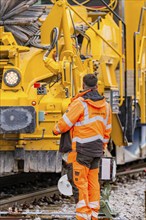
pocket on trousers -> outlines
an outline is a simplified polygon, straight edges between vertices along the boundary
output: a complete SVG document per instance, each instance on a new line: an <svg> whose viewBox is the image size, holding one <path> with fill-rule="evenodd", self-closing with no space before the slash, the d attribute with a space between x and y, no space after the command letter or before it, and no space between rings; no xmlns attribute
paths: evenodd
<svg viewBox="0 0 146 220"><path fill-rule="evenodd" d="M81 186L81 187L85 184L87 176L86 178L85 166L84 168L84 166L79 164L78 162L74 162L73 165L73 178L76 185Z"/></svg>

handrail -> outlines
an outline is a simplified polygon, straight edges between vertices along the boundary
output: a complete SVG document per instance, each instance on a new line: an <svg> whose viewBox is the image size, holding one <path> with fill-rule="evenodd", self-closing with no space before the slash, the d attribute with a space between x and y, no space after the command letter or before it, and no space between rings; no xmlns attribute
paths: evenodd
<svg viewBox="0 0 146 220"><path fill-rule="evenodd" d="M143 36L142 38L140 50L138 62L136 63L140 64L141 62L143 49L144 45L144 41L146 40L146 36Z"/></svg>
<svg viewBox="0 0 146 220"><path fill-rule="evenodd" d="M68 7L83 21L89 26L87 27L89 27L103 40L116 54L120 57L122 57L123 54L120 53L109 43L108 42L97 30L84 19L71 5L67 3Z"/></svg>
<svg viewBox="0 0 146 220"><path fill-rule="evenodd" d="M142 7L141 11L139 24L138 27L138 31L134 33L134 101L136 105L136 97L137 99L136 94L136 88L138 87L137 84L137 80L136 80L138 76L137 73L137 64L136 66L137 60L137 35L140 35L141 28L144 15L144 11L146 10L146 7Z"/></svg>
<svg viewBox="0 0 146 220"><path fill-rule="evenodd" d="M137 44L137 36L141 34L141 30L142 24L144 17L144 12L146 11L146 7L142 7L140 17L138 28L138 31L134 33L134 46L133 44L134 48L134 114L136 114L136 110L137 96L137 90L139 95L140 94L138 86L138 72L137 67L141 62L143 50L144 42L146 40L146 36L143 36L142 39L139 51L139 54L138 53ZM139 55L139 58L138 60L138 56Z"/></svg>
<svg viewBox="0 0 146 220"><path fill-rule="evenodd" d="M124 140L125 140L127 128L128 120L128 107L127 92L127 52L126 37L126 25L125 23L117 13L111 9L108 5L104 0L100 0L109 10L114 16L116 16L117 19L122 22L124 31L124 46L125 62L125 69L124 73L125 77L125 109L126 115L124 130ZM120 106L122 103L122 96L121 99ZM120 61L120 65L122 65L121 60ZM121 69L120 71L120 76L121 74Z"/></svg>
<svg viewBox="0 0 146 220"><path fill-rule="evenodd" d="M123 102L123 91L122 84L123 86L122 70L122 63L121 61L123 57L123 54L118 51L105 39L104 38L98 31L83 18L78 14L70 4L68 4L68 6L81 20L85 22L88 26L89 27L106 43L120 58L120 69L121 67L120 74L120 101L119 106L121 106ZM123 20L110 8L108 4L106 4L103 0L99 0L105 5L105 7L109 9L109 11L113 13L122 24L123 24L124 28L125 46L125 97L127 97L127 71L126 54L126 26ZM125 99L126 101L126 98ZM127 113L127 110L126 111Z"/></svg>
<svg viewBox="0 0 146 220"><path fill-rule="evenodd" d="M142 25L143 15L144 17L144 12L146 9L146 7L142 7L141 14L140 15L140 19L138 27L138 33L140 33L140 29Z"/></svg>

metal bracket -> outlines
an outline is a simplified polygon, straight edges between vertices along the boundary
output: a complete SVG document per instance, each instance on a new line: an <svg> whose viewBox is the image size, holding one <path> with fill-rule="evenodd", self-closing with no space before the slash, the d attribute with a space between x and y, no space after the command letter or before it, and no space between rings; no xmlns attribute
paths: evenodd
<svg viewBox="0 0 146 220"><path fill-rule="evenodd" d="M104 189L102 191L100 203L100 212L102 215L102 212L104 216L109 219L114 219L112 218L117 216L117 213L113 213L109 205L109 198L111 190L111 188L110 183L106 183L108 184L105 184Z"/></svg>

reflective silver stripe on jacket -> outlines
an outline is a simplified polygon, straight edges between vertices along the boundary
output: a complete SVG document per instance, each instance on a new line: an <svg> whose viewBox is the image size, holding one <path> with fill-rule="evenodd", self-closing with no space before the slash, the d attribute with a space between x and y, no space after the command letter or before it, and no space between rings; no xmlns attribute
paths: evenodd
<svg viewBox="0 0 146 220"><path fill-rule="evenodd" d="M68 126L71 127L73 126L73 124L66 115L65 113L63 116L63 119Z"/></svg>
<svg viewBox="0 0 146 220"><path fill-rule="evenodd" d="M94 122L98 120L99 121L101 121L106 127L106 121L103 117L99 116L94 116L96 117L89 118L80 122L76 122L75 125L75 126L79 126L86 125L86 124Z"/></svg>
<svg viewBox="0 0 146 220"><path fill-rule="evenodd" d="M102 135L99 135L98 133L98 135L87 138L74 137L72 140L72 142L84 143L88 143L99 139L102 141L103 141L103 139Z"/></svg>
<svg viewBox="0 0 146 220"><path fill-rule="evenodd" d="M106 106L107 116L105 120L105 125L107 125L110 111L109 105L106 101Z"/></svg>
<svg viewBox="0 0 146 220"><path fill-rule="evenodd" d="M106 126L108 121L109 115L109 106L107 102L106 105L106 109L107 115L105 120L102 116L97 116L90 118L89 119L88 107L87 103L83 101L80 99L79 100L82 104L84 108L84 120L80 122L76 122L75 125L76 126L81 126L97 121L97 120L100 121Z"/></svg>
<svg viewBox="0 0 146 220"><path fill-rule="evenodd" d="M111 124L109 124L106 126L106 130L110 129L111 128Z"/></svg>
<svg viewBox="0 0 146 220"><path fill-rule="evenodd" d="M88 108L88 104L87 103L83 101L79 98L79 100L83 106L84 108L84 120L87 120L89 117Z"/></svg>
<svg viewBox="0 0 146 220"><path fill-rule="evenodd" d="M109 139L103 139L103 143L108 143L109 141Z"/></svg>

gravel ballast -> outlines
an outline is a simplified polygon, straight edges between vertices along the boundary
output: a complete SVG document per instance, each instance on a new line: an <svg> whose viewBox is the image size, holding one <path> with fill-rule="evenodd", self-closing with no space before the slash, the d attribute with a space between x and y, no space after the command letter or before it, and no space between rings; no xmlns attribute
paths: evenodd
<svg viewBox="0 0 146 220"><path fill-rule="evenodd" d="M138 179L136 180L131 180L126 183L118 183L117 188L118 189L114 190L111 191L110 202L111 209L115 212L119 214L119 217L115 218L117 220L144 220L146 216L145 215L145 192L146 180L144 179Z"/></svg>

